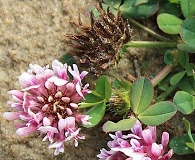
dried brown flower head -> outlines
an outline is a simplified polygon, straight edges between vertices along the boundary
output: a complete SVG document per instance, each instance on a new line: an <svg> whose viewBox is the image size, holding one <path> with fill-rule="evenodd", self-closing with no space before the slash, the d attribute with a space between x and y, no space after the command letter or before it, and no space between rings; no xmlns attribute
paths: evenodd
<svg viewBox="0 0 195 160"><path fill-rule="evenodd" d="M72 23L75 27L79 29L79 33L77 35L69 34L65 36L72 42L69 45L73 47L75 53L73 53L80 62L81 67L87 68L89 72L92 72L96 74L101 74L103 70L104 70L108 67L116 62L119 58L118 52L121 46L125 43L129 41L131 37L130 32L130 26L127 20L123 19L120 13L116 16L109 11L109 7L106 12L102 6L102 1L99 1L99 6L95 6L100 14L98 17L95 17L92 11L90 11L90 18L91 20L90 25L84 25L81 20L79 16L79 23L77 24L73 22Z"/></svg>

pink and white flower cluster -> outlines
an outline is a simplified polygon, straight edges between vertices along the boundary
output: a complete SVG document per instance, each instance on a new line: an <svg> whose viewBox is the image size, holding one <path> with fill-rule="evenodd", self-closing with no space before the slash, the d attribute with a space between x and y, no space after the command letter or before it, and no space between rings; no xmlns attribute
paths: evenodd
<svg viewBox="0 0 195 160"><path fill-rule="evenodd" d="M169 150L165 155L166 150L169 140L169 135L167 132L163 132L161 140L161 144L159 144L155 141L157 140L156 133L156 127L154 127L148 126L146 129L142 130L142 126L140 122L137 120L136 124L130 129L132 133L125 135L123 135L121 131L119 131L115 132L115 135L110 134L110 136L113 140L108 142L107 144L110 149L108 152L105 148L104 150L104 148L100 150L102 152L96 156L102 160L168 160L172 157L173 153L173 150Z"/></svg>
<svg viewBox="0 0 195 160"><path fill-rule="evenodd" d="M42 67L38 65L29 64L30 69L26 72L22 73L19 77L19 83L21 87L21 91L19 90L12 90L8 92L13 98L13 102L9 101L8 104L16 111L12 112L6 112L2 115L8 120L19 120L23 121L14 125L17 129L16 133L21 136L25 136L32 133L39 131L43 137L44 135L43 141L48 139L51 143L49 148L56 148L54 154L56 155L60 152L64 152L64 142L74 138L74 144L77 148L79 139L83 139L86 137L79 135L80 128L76 127L78 123L85 124L90 124L88 121L90 117L86 115L79 113L78 108L78 103L83 100L84 96L89 93L88 86L87 83L84 87L81 81L87 73L86 70L80 73L76 64L73 64L73 68L72 68L66 64L63 64L57 60L53 60L52 65L52 69L49 69L49 65ZM70 74L72 78L69 77Z"/></svg>

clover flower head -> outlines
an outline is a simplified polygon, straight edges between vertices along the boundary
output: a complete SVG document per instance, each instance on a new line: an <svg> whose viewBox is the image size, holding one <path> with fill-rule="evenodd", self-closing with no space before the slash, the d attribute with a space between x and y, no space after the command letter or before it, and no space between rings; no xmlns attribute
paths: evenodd
<svg viewBox="0 0 195 160"><path fill-rule="evenodd" d="M110 149L108 152L105 148L104 150L104 148L99 151L102 152L96 156L101 160L114 160L118 159L123 160L168 160L172 157L173 153L173 150L169 150L168 153L165 153L167 149L168 141L169 143L169 135L167 132L163 132L161 140L161 144L156 143L156 127L153 127L149 126L145 129L143 131L141 123L137 120L136 124L130 129L132 133L125 135L120 131L115 132L115 135L110 134L110 136L113 140L108 142L107 144Z"/></svg>
<svg viewBox="0 0 195 160"><path fill-rule="evenodd" d="M75 58L80 62L80 66L91 72L95 74L100 75L105 72L106 69L113 65L117 63L120 58L118 53L122 45L128 42L131 38L131 31L130 26L128 20L124 19L120 13L115 15L110 11L110 7L106 10L104 10L103 5L103 1L99 0L99 4L95 7L100 14L96 17L92 11L89 12L90 20L89 24L83 24L80 17L78 23L72 22L71 23L79 32L75 34L67 34L66 36L67 40L71 40L67 43L72 47L71 55L73 53Z"/></svg>
<svg viewBox="0 0 195 160"><path fill-rule="evenodd" d="M72 68L66 64L63 64L57 60L53 60L52 65L52 69L49 68L49 65L42 67L36 64L35 65L31 64L29 65L30 69L26 72L22 73L19 77L19 83L21 87L21 90L12 90L8 92L13 98L13 101L9 101L8 104L15 110L12 112L6 112L2 115L8 120L21 120L22 123L14 125L17 129L16 133L21 136L25 136L38 131L44 137L43 140L44 141L48 139L51 143L49 148L56 148L54 155L56 155L60 152L64 152L64 143L70 139L74 139L74 144L77 148L79 139L85 139L79 133L81 129L77 127L77 123L86 124L91 124L87 121L91 118L87 115L79 113L78 108L78 103L84 99L84 96L90 92L88 89L89 84L83 85L82 80L88 72L84 71L80 73L76 64L73 64L73 68ZM69 74L71 74L73 78L69 78Z"/></svg>

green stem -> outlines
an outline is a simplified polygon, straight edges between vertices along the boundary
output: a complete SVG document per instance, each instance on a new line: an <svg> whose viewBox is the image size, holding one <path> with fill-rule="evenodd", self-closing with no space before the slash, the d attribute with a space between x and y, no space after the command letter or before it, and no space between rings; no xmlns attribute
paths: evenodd
<svg viewBox="0 0 195 160"><path fill-rule="evenodd" d="M177 46L177 42L170 42L166 41L168 42L162 41L131 41L129 42L125 44L124 43L124 47L134 47L138 48L139 47L154 48L159 48L172 47L176 48Z"/></svg>
<svg viewBox="0 0 195 160"><path fill-rule="evenodd" d="M172 93L177 87L176 85L172 85L174 86L170 86L167 90L157 97L157 101L162 101Z"/></svg>
<svg viewBox="0 0 195 160"><path fill-rule="evenodd" d="M155 86L163 79L172 71L173 67L174 66L170 66L168 65L164 67L151 81L153 85L154 86Z"/></svg>
<svg viewBox="0 0 195 160"><path fill-rule="evenodd" d="M142 29L148 33L149 34L158 39L162 41L171 41L171 39L170 39L158 34L152 30L148 28L143 25L132 19L129 19L129 23L130 22L136 26Z"/></svg>

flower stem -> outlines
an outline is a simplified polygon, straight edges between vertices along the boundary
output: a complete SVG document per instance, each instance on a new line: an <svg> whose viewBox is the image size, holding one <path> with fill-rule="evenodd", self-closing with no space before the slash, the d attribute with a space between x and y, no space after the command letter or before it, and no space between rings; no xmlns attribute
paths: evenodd
<svg viewBox="0 0 195 160"><path fill-rule="evenodd" d="M155 86L163 79L172 71L173 67L174 66L170 66L168 65L164 67L151 81L153 85L154 86Z"/></svg>
<svg viewBox="0 0 195 160"><path fill-rule="evenodd" d="M124 43L124 47L139 47L154 48L158 48L173 47L177 47L177 42L161 41L131 41L129 42L125 44Z"/></svg>
<svg viewBox="0 0 195 160"><path fill-rule="evenodd" d="M142 29L149 34L158 39L162 41L171 41L171 39L170 39L158 34L152 30L148 28L143 25L132 19L129 19L129 23L130 22L136 26Z"/></svg>

